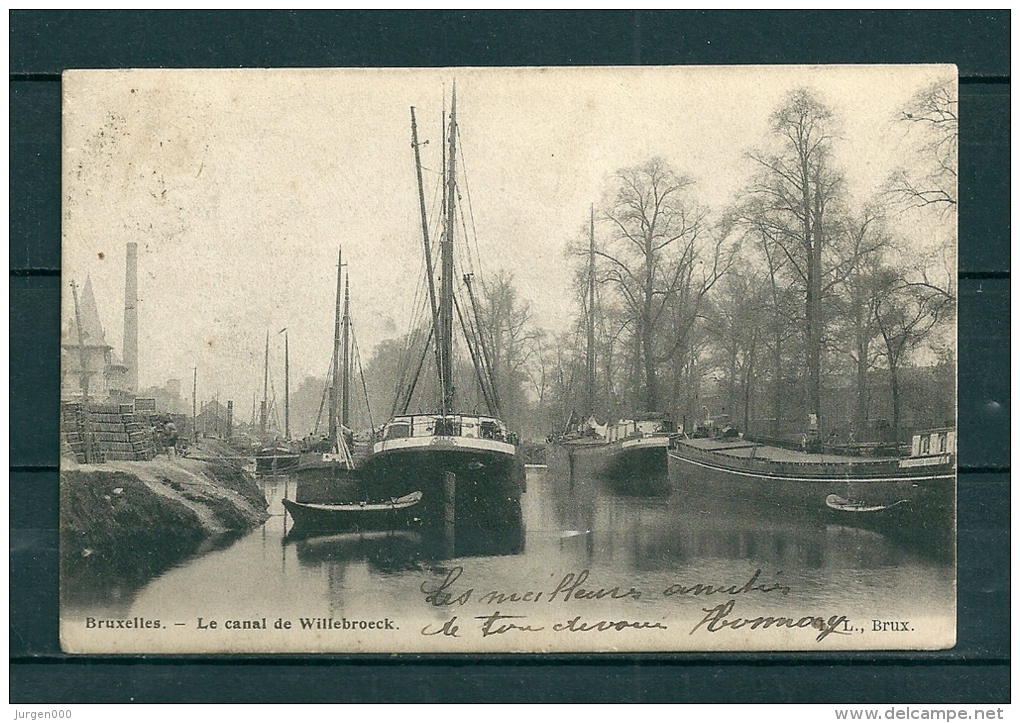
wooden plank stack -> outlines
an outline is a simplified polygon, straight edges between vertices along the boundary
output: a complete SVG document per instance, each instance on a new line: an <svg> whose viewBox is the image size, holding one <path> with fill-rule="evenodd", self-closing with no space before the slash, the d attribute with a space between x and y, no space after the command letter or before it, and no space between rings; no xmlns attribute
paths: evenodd
<svg viewBox="0 0 1020 723"><path fill-rule="evenodd" d="M94 463L111 460L146 461L153 459L156 453L156 442L145 417L135 414L132 404L89 404L87 425L85 408L82 402L63 402L61 416L61 429L64 440L79 463L85 463L86 433L91 434L91 443Z"/></svg>

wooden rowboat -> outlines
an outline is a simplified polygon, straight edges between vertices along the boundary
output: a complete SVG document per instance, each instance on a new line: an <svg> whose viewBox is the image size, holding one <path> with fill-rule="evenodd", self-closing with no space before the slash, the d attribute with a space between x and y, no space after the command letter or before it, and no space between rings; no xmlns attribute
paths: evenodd
<svg viewBox="0 0 1020 723"><path fill-rule="evenodd" d="M406 526L414 520L415 508L422 500L422 492L416 491L407 495L380 502L358 502L335 504L300 503L287 499L283 499L283 505L292 518L295 526L303 530L348 530L389 529Z"/></svg>
<svg viewBox="0 0 1020 723"><path fill-rule="evenodd" d="M825 505L830 516L836 520L849 524L870 525L890 525L901 524L908 519L910 511L910 500L903 499L887 504L882 504L848 499L836 494L829 494L825 500Z"/></svg>

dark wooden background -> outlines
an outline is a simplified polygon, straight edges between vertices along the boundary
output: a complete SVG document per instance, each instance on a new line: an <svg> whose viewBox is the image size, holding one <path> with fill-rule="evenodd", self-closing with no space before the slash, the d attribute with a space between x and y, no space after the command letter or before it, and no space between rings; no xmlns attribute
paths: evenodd
<svg viewBox="0 0 1020 723"><path fill-rule="evenodd" d="M10 702L553 702L1008 702L1010 698L1009 453L1010 395L1009 366L1010 12L785 12L692 11L534 12L79 12L11 11L10 21ZM68 68L579 65L783 63L932 63L957 63L960 72L959 477L958 645L953 650L930 653L403 657L292 656L227 658L66 656L59 649L57 579L60 238L60 73Z"/></svg>

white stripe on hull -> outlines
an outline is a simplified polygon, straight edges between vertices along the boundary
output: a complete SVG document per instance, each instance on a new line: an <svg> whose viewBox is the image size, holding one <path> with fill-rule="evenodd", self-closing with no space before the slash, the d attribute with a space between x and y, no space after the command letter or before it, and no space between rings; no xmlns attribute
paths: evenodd
<svg viewBox="0 0 1020 723"><path fill-rule="evenodd" d="M777 481L798 482L825 482L835 480L845 480L855 482L892 482L915 481L946 480L955 478L955 472L918 476L907 474L889 477L854 476L850 475L825 477L826 476L804 477L771 474L764 472L750 472L719 465L710 464L694 460L669 451L669 457L677 461L720 472L745 477Z"/></svg>
<svg viewBox="0 0 1020 723"><path fill-rule="evenodd" d="M666 437L651 437L649 438L642 438L625 440L619 445L623 449L644 449L667 448L669 439Z"/></svg>
<svg viewBox="0 0 1020 723"><path fill-rule="evenodd" d="M486 439L445 436L433 436L429 437L405 437L382 441L375 444L373 449L375 454L408 450L418 450L433 449L437 451L452 452L462 451L467 453L474 452L491 452L504 454L513 457L516 452L516 447L509 443Z"/></svg>

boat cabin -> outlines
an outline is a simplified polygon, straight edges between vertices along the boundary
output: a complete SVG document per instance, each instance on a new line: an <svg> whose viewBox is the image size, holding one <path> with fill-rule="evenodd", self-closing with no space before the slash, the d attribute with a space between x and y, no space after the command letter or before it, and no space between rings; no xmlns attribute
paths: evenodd
<svg viewBox="0 0 1020 723"><path fill-rule="evenodd" d="M669 417L665 415L647 415L641 418L621 420L614 424L609 426L607 430L607 441L612 442L632 438L659 436L667 436L673 434L675 430L675 426Z"/></svg>
<svg viewBox="0 0 1020 723"><path fill-rule="evenodd" d="M485 439L516 444L516 434L509 431L501 420L491 417L475 415L437 415L410 415L394 417L382 429L382 441L410 437L446 436Z"/></svg>
<svg viewBox="0 0 1020 723"><path fill-rule="evenodd" d="M919 433L912 436L910 457L923 457L950 454L956 454L956 429L938 429L933 431Z"/></svg>

